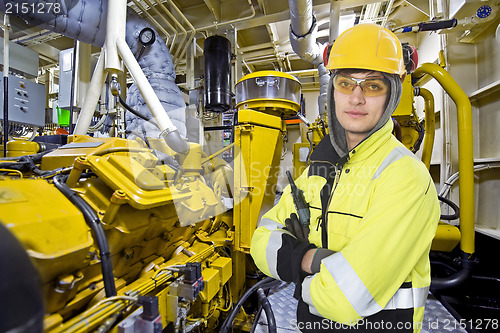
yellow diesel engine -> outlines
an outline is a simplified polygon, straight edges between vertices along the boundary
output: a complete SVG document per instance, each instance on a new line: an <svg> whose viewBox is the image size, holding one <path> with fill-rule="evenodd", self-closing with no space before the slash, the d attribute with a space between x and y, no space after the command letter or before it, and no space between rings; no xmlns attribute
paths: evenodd
<svg viewBox="0 0 500 333"><path fill-rule="evenodd" d="M147 142L115 138L97 139L85 136L75 136L71 142L50 152L2 159L0 166L0 220L4 227L25 249L38 273L45 311L42 328L48 332L76 332L105 331L130 332L130 327L148 327L151 332L167 328L171 331L213 331L240 295L241 285L230 285L229 280L234 275L231 254L233 250L232 216L227 212L231 202L232 167L221 159L206 156L198 144L190 144L189 154L175 154L163 141L153 139ZM33 277L17 276L20 280Z"/></svg>

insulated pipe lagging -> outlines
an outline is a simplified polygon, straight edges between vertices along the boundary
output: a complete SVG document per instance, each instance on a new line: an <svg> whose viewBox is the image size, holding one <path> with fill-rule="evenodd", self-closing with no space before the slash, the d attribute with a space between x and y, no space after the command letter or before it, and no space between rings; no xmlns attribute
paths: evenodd
<svg viewBox="0 0 500 333"><path fill-rule="evenodd" d="M318 67L319 80L320 88L320 94L318 98L318 102L319 114L326 114L327 96L328 87L330 76L329 71L321 61L321 63Z"/></svg>
<svg viewBox="0 0 500 333"><path fill-rule="evenodd" d="M60 10L55 10L40 12L29 10L25 12L20 10L15 14L28 24L44 28L52 32L56 32L79 41L101 47L104 44L106 28L107 0L88 0L68 1L64 1L66 6ZM24 8L36 8L40 0L23 0ZM0 11L5 13L7 1L0 1Z"/></svg>
<svg viewBox="0 0 500 333"><path fill-rule="evenodd" d="M189 144L181 138L177 129L164 111L162 104L156 95L153 89L149 84L145 75L136 61L134 56L123 38L117 41L118 50L129 71L140 90L148 106L150 111L158 124L159 128L162 129L161 135L169 147L179 153L187 153L189 150Z"/></svg>
<svg viewBox="0 0 500 333"><path fill-rule="evenodd" d="M327 91L329 79L329 73L324 64L320 45L316 40L317 24L312 11L312 0L289 0L290 16L291 21L290 28L290 41L293 51L303 60L312 63L318 70L320 85L320 95L318 98L318 107L320 115L326 113Z"/></svg>
<svg viewBox="0 0 500 333"><path fill-rule="evenodd" d="M329 41L332 42L339 36L339 28L340 16L341 4L341 0L331 0L330 5L330 27L329 31L330 37Z"/></svg>
<svg viewBox="0 0 500 333"><path fill-rule="evenodd" d="M175 83L176 76L173 62L171 56L167 47L158 34L154 43L146 48L138 61L140 67L167 114L172 124L177 128L178 132L181 137L186 137L185 114L185 101L179 88ZM147 27L151 27L148 22L136 15L133 11L129 10L127 18L126 35L126 41L131 50L134 55L143 47L139 42L138 37L141 30ZM161 137L163 129L159 131L156 126L128 113L126 115L126 122L127 130L131 130L137 136L143 137L142 130L144 129L149 137ZM126 100L127 104L140 113L148 118L151 118L151 112L149 104L144 98L137 84L134 84L128 88Z"/></svg>
<svg viewBox="0 0 500 333"><path fill-rule="evenodd" d="M292 25L290 27L290 41L292 48L297 54L301 59L309 62L315 65L316 67L320 65L323 61L320 50L319 44L315 42L316 40L315 36L317 32L317 24L314 18L313 23L310 29L305 35L301 35L295 32L294 31Z"/></svg>
<svg viewBox="0 0 500 333"><path fill-rule="evenodd" d="M48 13L41 16L30 12L24 14L20 12L18 16L30 24L37 25L50 31L59 33L67 37L96 46L103 47L106 38L107 24L108 0L80 0L71 2L67 12L57 15L53 12ZM142 70L148 78L164 109L182 137L186 137L185 116L185 103L180 90L175 83L176 76L173 62L169 50L163 41L157 36L156 41L146 49L139 60L139 64ZM139 17L134 11L129 9L127 13L126 32L126 41L134 55L142 46L138 40L139 32L146 27L154 28L147 21ZM132 131L135 136L142 136L144 126L147 136L157 137L162 133L154 126L133 115L126 114L127 129ZM127 104L148 118L152 116L135 83L128 90L127 99ZM89 118L84 116L83 123L77 122L75 133L83 135L87 132L94 109L97 104L97 100L93 105L88 107L87 113L92 113ZM89 86L88 92L94 100L100 96L100 86L99 93L93 93ZM0 11L5 12L5 2L0 0ZM40 0L25 0L27 4L36 3ZM98 79L95 84L101 83L103 79Z"/></svg>
<svg viewBox="0 0 500 333"><path fill-rule="evenodd" d="M289 0L290 15L291 25L291 30L298 38L303 37L311 32L315 20L313 15L312 8L312 0Z"/></svg>

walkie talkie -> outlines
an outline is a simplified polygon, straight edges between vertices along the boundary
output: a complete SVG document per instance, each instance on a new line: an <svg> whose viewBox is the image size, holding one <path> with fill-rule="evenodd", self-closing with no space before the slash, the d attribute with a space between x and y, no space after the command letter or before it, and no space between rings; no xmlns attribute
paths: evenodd
<svg viewBox="0 0 500 333"><path fill-rule="evenodd" d="M304 227L309 225L310 215L309 206L306 202L302 190L298 189L294 182L290 171L286 171L287 176L290 184L291 189L291 193L298 215L299 221Z"/></svg>

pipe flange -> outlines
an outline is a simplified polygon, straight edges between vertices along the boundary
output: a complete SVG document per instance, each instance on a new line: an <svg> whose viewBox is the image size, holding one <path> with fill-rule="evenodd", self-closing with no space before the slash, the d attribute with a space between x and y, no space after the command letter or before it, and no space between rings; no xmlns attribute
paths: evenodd
<svg viewBox="0 0 500 333"><path fill-rule="evenodd" d="M163 138L169 134L178 130L175 128L167 128L165 129L161 132L160 133L158 136L158 138Z"/></svg>

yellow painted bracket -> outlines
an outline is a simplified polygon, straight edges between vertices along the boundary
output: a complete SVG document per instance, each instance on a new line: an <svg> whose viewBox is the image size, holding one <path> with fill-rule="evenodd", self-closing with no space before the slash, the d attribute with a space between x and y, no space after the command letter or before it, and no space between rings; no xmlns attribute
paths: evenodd
<svg viewBox="0 0 500 333"><path fill-rule="evenodd" d="M435 251L439 251L450 252L457 246L461 239L461 233L459 229L455 226L440 222L437 227L436 234L432 242L431 250Z"/></svg>

